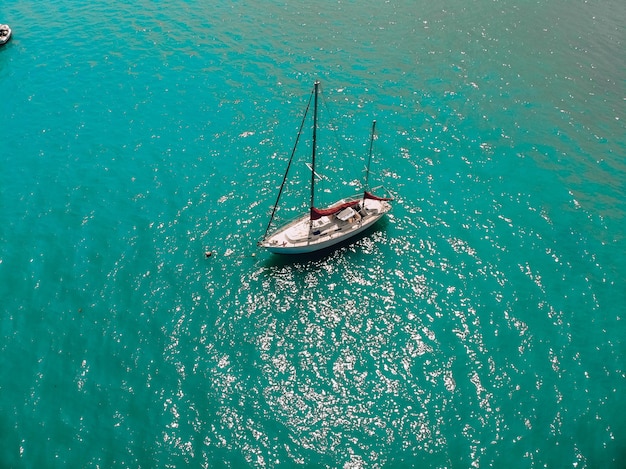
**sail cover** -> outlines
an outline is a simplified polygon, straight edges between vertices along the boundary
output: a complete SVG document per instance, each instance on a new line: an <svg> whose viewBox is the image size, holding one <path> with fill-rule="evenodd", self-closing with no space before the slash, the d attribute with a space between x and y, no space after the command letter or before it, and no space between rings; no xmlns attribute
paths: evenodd
<svg viewBox="0 0 626 469"><path fill-rule="evenodd" d="M388 201L393 200L392 198L384 197L380 197L373 194L367 191L365 191L364 194L364 198L373 200L384 201Z"/></svg>
<svg viewBox="0 0 626 469"><path fill-rule="evenodd" d="M321 209L314 207L311 208L310 217L311 220L317 220L324 216L329 216L337 213L345 209L345 208L352 207L358 204L361 200L355 200L353 201L345 202L326 209Z"/></svg>

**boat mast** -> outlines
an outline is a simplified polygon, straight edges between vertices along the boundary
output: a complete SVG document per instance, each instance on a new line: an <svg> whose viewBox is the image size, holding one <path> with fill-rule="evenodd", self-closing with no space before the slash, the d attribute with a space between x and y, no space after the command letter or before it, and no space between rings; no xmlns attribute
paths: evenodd
<svg viewBox="0 0 626 469"><path fill-rule="evenodd" d="M365 197L365 192L369 190L369 178L371 159L372 158L373 144L375 137L375 132L376 120L373 121L373 122L371 134L370 146L368 159L365 178L364 191L364 199Z"/></svg>
<svg viewBox="0 0 626 469"><path fill-rule="evenodd" d="M318 106L319 80L314 83L314 109L313 124L312 147L312 155L311 178L311 183L310 206L312 212L314 205L314 196L315 192L314 188L315 184L315 170L317 138L317 128ZM310 220L312 224L312 219L310 219Z"/></svg>

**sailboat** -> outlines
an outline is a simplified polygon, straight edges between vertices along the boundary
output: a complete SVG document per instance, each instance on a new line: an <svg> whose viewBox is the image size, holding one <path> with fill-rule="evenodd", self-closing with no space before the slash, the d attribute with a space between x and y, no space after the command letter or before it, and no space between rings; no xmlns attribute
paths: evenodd
<svg viewBox="0 0 626 469"><path fill-rule="evenodd" d="M368 160L363 191L355 197L340 199L327 208L318 208L315 204L316 162L317 142L319 82L316 80L312 94L314 104L312 134L312 142L310 192L310 212L272 231L272 224L298 143L311 103L310 97L296 140L264 237L257 245L277 254L304 254L319 251L348 240L372 226L390 210L392 198L374 195L373 190L369 188L369 176L376 121L373 122Z"/></svg>

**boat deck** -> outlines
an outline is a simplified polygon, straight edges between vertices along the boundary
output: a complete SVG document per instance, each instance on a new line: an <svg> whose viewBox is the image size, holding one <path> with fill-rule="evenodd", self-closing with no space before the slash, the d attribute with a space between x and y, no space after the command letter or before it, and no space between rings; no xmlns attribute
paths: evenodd
<svg viewBox="0 0 626 469"><path fill-rule="evenodd" d="M259 244L274 253L294 254L312 252L329 247L353 236L370 226L383 216L392 207L386 201L367 200L361 211L350 213L341 213L311 221L308 214L280 228Z"/></svg>

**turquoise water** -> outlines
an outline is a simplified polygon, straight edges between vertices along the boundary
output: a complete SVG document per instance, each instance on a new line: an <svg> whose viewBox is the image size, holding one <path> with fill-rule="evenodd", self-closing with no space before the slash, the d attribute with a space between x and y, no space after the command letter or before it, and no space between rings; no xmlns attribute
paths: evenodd
<svg viewBox="0 0 626 469"><path fill-rule="evenodd" d="M462 1L202 2L93 2L3 0L0 21L11 24L15 36L0 52L0 443L0 467L590 467L623 467L626 450L626 325L626 112L626 69L624 63L626 8L621 1ZM257 251L313 80L320 79L335 126L322 128L326 146L337 140L353 162L342 167L332 152L323 151L348 182L357 178L372 119L378 119L376 178L397 195L393 211L374 231L324 257L288 260ZM293 216L285 205L279 216Z"/></svg>

